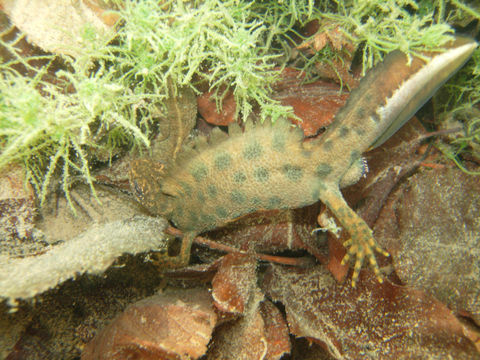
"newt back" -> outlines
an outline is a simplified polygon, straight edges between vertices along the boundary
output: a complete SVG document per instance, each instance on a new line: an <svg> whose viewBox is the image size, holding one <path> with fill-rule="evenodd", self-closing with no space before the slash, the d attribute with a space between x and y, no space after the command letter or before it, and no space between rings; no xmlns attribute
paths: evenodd
<svg viewBox="0 0 480 360"><path fill-rule="evenodd" d="M198 233L215 228L243 215L260 210L296 208L311 204L319 200L321 183L326 169L314 156L314 146L303 143L303 134L300 129L292 127L291 123L285 120L279 120L275 124L249 125L244 133L236 124L230 126L228 136L219 129L215 129L208 140L202 137L197 138L193 147L185 151L171 168L156 181L162 184L162 199L156 198L154 203L161 203L163 207L152 210L172 220L177 227L186 232L194 232ZM333 164L335 159L330 159L328 163ZM147 163L146 167L152 166Z"/></svg>
<svg viewBox="0 0 480 360"><path fill-rule="evenodd" d="M188 235L182 245L180 260L184 263L188 258L191 243L195 235L222 225L242 215L264 209L296 208L308 205L320 200L331 210L352 238L345 243L348 249L344 261L354 257L355 263L352 281L354 285L363 262L367 258L376 274L380 277L374 251L387 255L376 243L368 226L346 203L340 191L341 187L355 183L364 171L361 154L373 146L380 144L397 129L469 58L478 45L472 39L458 38L443 53L436 55L429 63L415 57L409 66L407 57L398 52L389 53L384 62L368 73L336 116L336 120L318 140L308 143L303 143L303 132L292 127L287 121L255 126L248 124L243 134L237 124L229 127L229 136L216 128L209 139L200 136L191 147L183 152L167 169L158 168L145 161L138 161L132 168L132 187L138 199L154 213L165 216Z"/></svg>

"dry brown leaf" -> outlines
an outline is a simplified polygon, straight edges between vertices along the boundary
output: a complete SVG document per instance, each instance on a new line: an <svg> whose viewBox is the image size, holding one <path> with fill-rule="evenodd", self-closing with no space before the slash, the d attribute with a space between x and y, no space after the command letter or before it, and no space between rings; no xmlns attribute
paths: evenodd
<svg viewBox="0 0 480 360"><path fill-rule="evenodd" d="M313 136L318 134L319 129L325 127L331 123L335 114L340 107L344 105L349 95L347 92L340 92L339 86L334 84L322 81L318 81L308 84L302 84L301 72L293 69L287 68L282 73L281 80L276 83L274 87L275 92L271 95L274 99L280 101L282 105L292 107L295 115L299 117L303 121L291 120L302 128L306 136Z"/></svg>
<svg viewBox="0 0 480 360"><path fill-rule="evenodd" d="M326 270L320 266L309 269L288 268L272 265L264 285L267 295L284 304L291 332L297 336L307 337L324 345L336 359L443 359L447 358L464 359L480 359L480 355L475 349L474 345L464 334L464 328L447 307L438 301L422 292L393 285L388 282L381 284L366 272L362 272L360 281L362 287L354 289L349 285L345 286L337 284Z"/></svg>
<svg viewBox="0 0 480 360"><path fill-rule="evenodd" d="M82 360L92 360L135 359L150 360L197 358L201 357L207 350L207 346L216 323L217 317L214 311L208 289L199 289L171 290L145 299L130 306L87 345L82 355Z"/></svg>
<svg viewBox="0 0 480 360"><path fill-rule="evenodd" d="M219 268L212 281L212 295L215 305L220 311L229 313L240 314L244 313L247 308L248 302L252 295L252 291L256 290L256 259L252 256L236 253L232 253L223 257Z"/></svg>
<svg viewBox="0 0 480 360"><path fill-rule="evenodd" d="M303 120L291 119L293 123L297 124L303 129L306 136L312 136L317 135L319 129L325 127L331 123L335 114L340 107L344 105L349 95L345 92L340 92L339 86L331 83L319 81L308 84L303 84L304 77L300 71L290 68L285 68L280 75L280 80L274 84L273 89L272 98L279 101L283 106L291 106L295 115ZM215 102L212 98L213 91L209 91L198 97L197 101L200 115L210 124L225 126L235 121L236 104L232 92L228 92L223 100L221 112L217 112L217 107Z"/></svg>
<svg viewBox="0 0 480 360"><path fill-rule="evenodd" d="M356 50L352 42L349 38L345 36L340 26L334 26L332 28L318 32L310 39L297 46L297 49L312 49L312 48L316 51L321 51L328 43L336 50L341 50L345 48L348 52L352 53ZM324 30L327 26L323 25Z"/></svg>
<svg viewBox="0 0 480 360"><path fill-rule="evenodd" d="M258 301L253 308L244 316L237 320L222 325L215 331L214 338L209 348L207 356L207 360L264 360L268 350L268 345L264 329L264 321L258 309Z"/></svg>
<svg viewBox="0 0 480 360"><path fill-rule="evenodd" d="M316 63L316 67L318 74L322 77L331 79L335 81L340 81L347 84L350 89L355 88L358 84L359 80L351 75L350 70L356 48L350 39L345 36L340 26L326 24L322 24L322 30L296 48L305 52L310 55L322 50L328 45L338 54L338 59L333 59Z"/></svg>
<svg viewBox="0 0 480 360"><path fill-rule="evenodd" d="M9 17L14 25L27 35L29 41L46 51L76 56L84 45L81 35L86 25L93 27L100 35L107 36L112 30L112 24L117 20L109 15L104 14L101 6L101 1L77 1L39 0L0 0L0 7Z"/></svg>
<svg viewBox="0 0 480 360"><path fill-rule="evenodd" d="M267 299L260 304L260 310L264 323L264 327L265 337L268 344L267 349L267 353L264 360L279 360L285 354L291 353L291 347L288 327L283 315L275 305Z"/></svg>
<svg viewBox="0 0 480 360"><path fill-rule="evenodd" d="M457 169L440 169L426 170L415 175L399 188L391 202L384 208L376 227L377 238L382 240L384 246L392 254L396 271L401 280L410 285L423 289L444 302L455 311L468 314L480 325L480 183L477 177L468 175Z"/></svg>
<svg viewBox="0 0 480 360"><path fill-rule="evenodd" d="M195 125L197 116L197 104L195 95L192 89L187 88L183 88L179 90L177 95L171 97L164 102L167 111L165 115L160 118L158 122L159 128L159 134L156 139L152 142L152 157L157 161L168 163L175 159L185 141L190 134Z"/></svg>
<svg viewBox="0 0 480 360"><path fill-rule="evenodd" d="M232 91L228 91L223 99L221 109L219 113L216 102L213 97L215 91L213 90L204 93L197 98L198 110L200 115L209 123L215 125L221 126L225 126L235 121L236 105Z"/></svg>

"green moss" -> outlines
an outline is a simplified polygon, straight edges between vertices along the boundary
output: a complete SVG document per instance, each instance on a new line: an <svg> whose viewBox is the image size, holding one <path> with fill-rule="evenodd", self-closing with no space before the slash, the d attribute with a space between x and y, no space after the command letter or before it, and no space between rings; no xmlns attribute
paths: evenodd
<svg viewBox="0 0 480 360"><path fill-rule="evenodd" d="M218 105L225 94L224 89L232 90L237 105L236 112L247 118L255 104L259 105L261 119L284 117L291 109L282 106L270 97L271 87L280 76L276 66L283 66L290 57L292 35L300 36L297 30L311 20L319 20L321 32L338 27L360 52L364 71L382 59L384 54L395 49L418 55L425 50L435 50L447 41L452 30L446 22L458 19L480 19L479 11L454 0L450 1L448 12L443 0L418 2L411 0L331 1L245 1L241 0L163 1L161 8L157 0L117 0L121 21L113 38L102 38L87 26L81 34L86 45L77 59L62 58L62 70L57 70L55 83L47 83L42 79L56 56L46 55L24 58L14 46L24 35L13 36L13 26L0 34L0 45L6 57L0 65L0 169L13 162L25 164L28 179L34 186L42 203L51 182L57 175L67 198L72 175L81 175L94 191L89 162L95 152L113 153L116 148L148 147L151 124L158 108L168 96L175 95L180 87L198 88L193 79L198 79L214 90ZM453 92L450 110L459 108L461 102L474 106L479 100L479 51L475 53L474 77L465 74L466 81ZM343 51L328 46L300 64L302 70L308 73L318 61L341 61L345 55ZM468 145L478 141L478 120L474 119L465 125L469 130L461 140ZM245 174L239 174L234 181L245 182ZM465 149L464 145L455 144L456 151ZM280 151L282 142L274 144Z"/></svg>
<svg viewBox="0 0 480 360"><path fill-rule="evenodd" d="M160 8L156 0L131 1L118 1L121 9L118 13L126 24L119 30L118 37L122 40L119 46L112 48L112 54L120 64L122 73L128 83L138 83L142 92L151 88L160 93L176 93L176 89L183 86L194 87L192 80L196 77L204 80L215 93L215 98L219 107L227 89L232 89L237 105L236 111L246 117L252 112L252 103L260 104L262 120L268 117L275 119L292 111L270 97L270 87L278 78L278 71L274 70L276 54L271 53L267 38L271 35L263 20L258 19L252 2L231 0L227 1L214 0L192 1L165 1Z"/></svg>
<svg viewBox="0 0 480 360"><path fill-rule="evenodd" d="M318 62L330 65L332 70L336 71L338 64L344 63L344 59L352 59L354 54L347 50L345 46L340 46L338 36L342 35L347 42L352 45L352 49L358 49L362 64L363 74L382 60L387 53L399 49L410 57L414 55L422 58L425 51L439 51L440 47L452 38L453 30L445 19L452 20L452 14L457 11L463 6L471 11L475 11L463 5L457 1L451 1L455 5L449 9L449 13L445 15L445 1L441 0L422 1L408 0L392 0L346 1L337 0L333 2L323 0L311 17L318 19L320 26L317 34L340 31L335 35L337 44L328 43L311 57L305 57L301 69L310 77L315 76L315 67ZM342 82L341 75L337 72L340 82ZM466 10L461 12L464 15Z"/></svg>

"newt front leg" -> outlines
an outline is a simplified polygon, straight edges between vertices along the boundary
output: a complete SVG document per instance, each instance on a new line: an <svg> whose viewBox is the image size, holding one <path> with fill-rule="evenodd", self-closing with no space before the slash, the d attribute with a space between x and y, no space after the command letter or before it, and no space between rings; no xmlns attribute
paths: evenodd
<svg viewBox="0 0 480 360"><path fill-rule="evenodd" d="M355 213L349 206L344 199L339 189L334 185L329 186L324 186L320 193L320 199L333 213L349 234L351 238L344 243L344 245L348 251L342 261L342 265L347 263L350 259L355 258L355 263L352 278L352 286L355 287L362 266L366 256L379 282L383 281L375 256L374 251L378 252L385 256L390 255L380 247L373 238L372 231L362 218Z"/></svg>

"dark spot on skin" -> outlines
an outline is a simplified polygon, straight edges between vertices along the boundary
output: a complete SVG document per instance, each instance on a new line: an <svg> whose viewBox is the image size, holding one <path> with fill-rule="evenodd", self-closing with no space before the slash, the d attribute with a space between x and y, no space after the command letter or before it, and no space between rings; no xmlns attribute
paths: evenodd
<svg viewBox="0 0 480 360"><path fill-rule="evenodd" d="M348 218L350 215L348 211L346 210L348 209L342 208L338 208L337 211L340 217L341 216L343 218Z"/></svg>
<svg viewBox="0 0 480 360"><path fill-rule="evenodd" d="M254 170L254 176L257 181L262 183L268 181L269 177L269 173L267 169L263 167L259 167Z"/></svg>
<svg viewBox="0 0 480 360"><path fill-rule="evenodd" d="M243 154L246 160L252 160L258 158L262 155L262 151L263 151L262 147L259 143L255 142L246 146L243 152Z"/></svg>
<svg viewBox="0 0 480 360"><path fill-rule="evenodd" d="M294 165L288 164L283 166L282 171L282 172L290 181L297 182L301 179L303 174L303 169L302 171L301 167Z"/></svg>
<svg viewBox="0 0 480 360"><path fill-rule="evenodd" d="M315 173L318 177L323 178L327 177L332 171L332 166L326 163L322 163L317 166Z"/></svg>
<svg viewBox="0 0 480 360"><path fill-rule="evenodd" d="M198 217L196 213L194 212L190 212L189 215L190 222L193 224L196 224L198 221Z"/></svg>
<svg viewBox="0 0 480 360"><path fill-rule="evenodd" d="M323 149L327 151L330 151L333 147L333 142L330 140L326 140L323 145Z"/></svg>
<svg viewBox="0 0 480 360"><path fill-rule="evenodd" d="M285 142L286 136L284 133L280 132L276 132L273 134L272 145L273 149L278 152L283 152L285 149Z"/></svg>
<svg viewBox="0 0 480 360"><path fill-rule="evenodd" d="M214 163L216 169L221 171L227 169L231 164L231 156L227 153L219 153L221 154L217 154L215 158Z"/></svg>
<svg viewBox="0 0 480 360"><path fill-rule="evenodd" d="M253 199L252 197L252 203L254 207L254 210L252 211L255 211L260 208L262 207L262 200L259 198L258 197L254 197Z"/></svg>
<svg viewBox="0 0 480 360"><path fill-rule="evenodd" d="M362 107L358 107L360 108L357 108L357 110L356 114L357 118L362 119L365 117L365 111Z"/></svg>
<svg viewBox="0 0 480 360"><path fill-rule="evenodd" d="M215 185L211 184L207 186L207 192L210 197L215 198L217 194L217 187L216 189Z"/></svg>
<svg viewBox="0 0 480 360"><path fill-rule="evenodd" d="M357 161L361 157L361 153L359 151L355 150L354 149L351 153L350 158L351 164Z"/></svg>
<svg viewBox="0 0 480 360"><path fill-rule="evenodd" d="M180 181L179 183L180 185L184 191L186 195L191 196L192 196L192 190L191 186L187 183Z"/></svg>
<svg viewBox="0 0 480 360"><path fill-rule="evenodd" d="M134 194L141 202L144 198L144 188L140 186L137 180L133 180L133 184Z"/></svg>
<svg viewBox="0 0 480 360"><path fill-rule="evenodd" d="M233 190L231 194L231 200L236 203L240 204L245 202L246 201L246 197L244 193L240 191L236 190Z"/></svg>
<svg viewBox="0 0 480 360"><path fill-rule="evenodd" d="M247 177L246 176L243 172L236 172L234 175L233 179L235 183L240 184L246 181Z"/></svg>
<svg viewBox="0 0 480 360"><path fill-rule="evenodd" d="M365 130L363 128L356 126L353 128L355 132L356 133L360 136L364 136L365 134Z"/></svg>
<svg viewBox="0 0 480 360"><path fill-rule="evenodd" d="M177 207L175 213L176 211L176 216L178 217L182 217L184 213L184 211L182 207Z"/></svg>
<svg viewBox="0 0 480 360"><path fill-rule="evenodd" d="M209 214L203 214L201 217L202 223L205 224L214 224L216 223L216 219L213 215Z"/></svg>
<svg viewBox="0 0 480 360"><path fill-rule="evenodd" d="M197 182L201 182L201 181L205 180L208 174L208 169L206 165L202 163L198 163L193 169L191 173L194 178Z"/></svg>
<svg viewBox="0 0 480 360"><path fill-rule="evenodd" d="M342 137L342 138L348 135L349 131L350 131L348 127L344 126L342 126L339 131L340 137Z"/></svg>
<svg viewBox="0 0 480 360"><path fill-rule="evenodd" d="M301 153L301 155L305 158L311 158L312 152L310 151L303 150Z"/></svg>
<svg viewBox="0 0 480 360"><path fill-rule="evenodd" d="M276 196L273 196L268 199L268 208L271 209L275 209L279 208L282 203L282 199L280 197Z"/></svg>
<svg viewBox="0 0 480 360"><path fill-rule="evenodd" d="M374 112L373 114L372 112L371 118L375 123L379 123L380 122L380 118L376 112Z"/></svg>
<svg viewBox="0 0 480 360"><path fill-rule="evenodd" d="M215 210L216 213L219 218L224 219L228 217L228 212L224 209L226 208L221 207L217 207Z"/></svg>

